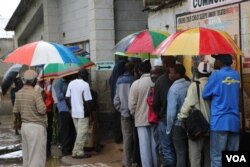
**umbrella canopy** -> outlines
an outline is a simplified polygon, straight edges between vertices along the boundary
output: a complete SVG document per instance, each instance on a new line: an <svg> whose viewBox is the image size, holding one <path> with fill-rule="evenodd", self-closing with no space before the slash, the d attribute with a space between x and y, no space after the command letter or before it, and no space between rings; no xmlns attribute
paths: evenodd
<svg viewBox="0 0 250 167"><path fill-rule="evenodd" d="M160 58L156 55L152 55L147 53L140 53L132 54L121 52L116 52L113 54L120 56L130 57L137 58L147 59L150 58Z"/></svg>
<svg viewBox="0 0 250 167"><path fill-rule="evenodd" d="M7 56L6 57L3 62L12 63L23 64L31 66L35 66L40 65L52 63L79 63L79 61L73 53L66 47L60 44L42 41L37 41L39 42L33 42L22 46L18 48L12 52Z"/></svg>
<svg viewBox="0 0 250 167"><path fill-rule="evenodd" d="M189 29L182 31L177 32L173 34L168 38L161 43L156 50L151 53L158 55L209 55L213 54L216 55L220 54L224 54L243 55L243 54L239 48L230 36L230 35L223 31L205 28L199 27L200 28L195 28Z"/></svg>
<svg viewBox="0 0 250 167"><path fill-rule="evenodd" d="M95 65L95 63L91 62L89 59L79 56L76 57L80 60L80 64L71 63L59 64L60 63L49 64L45 65L44 70L43 68L43 73L44 73L42 78L47 79L58 78L73 74L78 72L79 70L80 69L85 68L89 68Z"/></svg>
<svg viewBox="0 0 250 167"><path fill-rule="evenodd" d="M1 87L3 95L5 95L9 88L10 88L16 77L20 71L22 67L22 65L18 64L14 64L16 65L12 65L4 74L2 81Z"/></svg>
<svg viewBox="0 0 250 167"><path fill-rule="evenodd" d="M137 32L129 35L117 43L113 50L113 51L118 52L122 52L128 54L126 53L133 54L137 54L141 53L146 54L153 52L158 45L169 36L169 33L164 31L149 30L145 30L143 31Z"/></svg>

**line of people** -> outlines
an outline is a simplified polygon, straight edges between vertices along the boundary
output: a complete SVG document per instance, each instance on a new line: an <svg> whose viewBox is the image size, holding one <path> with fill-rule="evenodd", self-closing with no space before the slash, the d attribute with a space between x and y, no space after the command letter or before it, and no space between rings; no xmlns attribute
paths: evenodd
<svg viewBox="0 0 250 167"><path fill-rule="evenodd" d="M95 99L91 97L97 98L96 93L90 89L88 82L88 71L85 69L80 70L76 78L73 76L57 79L52 82L50 81L38 81L37 76L38 78L37 72L29 69L24 72L23 77L23 81L24 85L18 90L13 90L14 94L14 104L13 111L16 117L21 119L21 129L23 158L23 166L27 167L36 166L45 167L46 155L51 154L51 146L53 119L53 104L56 105L59 114L58 118L59 124L59 140L61 147L62 155L65 156L70 155L74 158L87 158L92 156L83 151L89 136L88 135L89 125L92 125L95 120L96 106Z"/></svg>
<svg viewBox="0 0 250 167"><path fill-rule="evenodd" d="M124 73L118 77L116 82L113 103L116 110L120 112L121 116L121 124L123 139L123 154L122 165L125 167L135 166L150 167L164 166L169 167L184 167L189 166L194 167L207 166L218 167L222 166L222 151L226 150L231 151L235 151L239 149L239 142L240 120L239 108L240 76L238 72L231 67L233 62L232 55L214 55L215 60L214 65L214 72L210 63L206 61L200 62L197 68L197 77L195 82L191 82L189 78L185 75L186 71L184 66L176 61L175 57L170 56L162 57L163 66L155 66L152 68L149 60L147 60L135 65L132 61L126 61ZM210 131L204 135L195 140L189 139L185 129L185 120L189 116L191 107L194 107L201 111L203 116L210 124ZM140 152L140 160L135 160L134 152ZM138 135L138 146L137 144L136 135ZM136 149L139 145L139 150ZM198 94L199 90L200 96Z"/></svg>

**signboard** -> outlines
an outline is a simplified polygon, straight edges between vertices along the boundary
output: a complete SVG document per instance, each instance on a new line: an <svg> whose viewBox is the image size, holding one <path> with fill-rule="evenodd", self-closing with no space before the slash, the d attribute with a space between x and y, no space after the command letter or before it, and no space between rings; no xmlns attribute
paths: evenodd
<svg viewBox="0 0 250 167"><path fill-rule="evenodd" d="M95 63L96 65L96 66L95 70L98 71L102 71L113 70L115 63L114 61L99 61Z"/></svg>
<svg viewBox="0 0 250 167"><path fill-rule="evenodd" d="M223 5L230 4L242 1L243 0L190 0L190 11L198 11L202 10L209 9L216 7L222 6Z"/></svg>

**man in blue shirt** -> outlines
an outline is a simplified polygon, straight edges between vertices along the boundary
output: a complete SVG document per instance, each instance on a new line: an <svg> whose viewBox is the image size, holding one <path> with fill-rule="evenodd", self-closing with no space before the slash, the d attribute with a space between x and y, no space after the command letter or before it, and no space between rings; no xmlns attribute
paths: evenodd
<svg viewBox="0 0 250 167"><path fill-rule="evenodd" d="M167 99L167 110L166 114L167 126L166 131L167 135L171 135L172 133L173 142L176 154L177 161L176 163L176 167L180 167L187 166L187 151L188 153L187 144L187 136L185 131L181 126L181 122L178 120L177 115L180 111L183 103L185 99L190 82L185 79L185 71L186 73L185 67L181 64L177 64L172 68L170 68L169 78L173 80L174 82L170 88L168 92Z"/></svg>
<svg viewBox="0 0 250 167"><path fill-rule="evenodd" d="M240 80L240 74L235 70L230 67L232 63L232 56L227 54L223 55L218 55L214 56L215 58L214 68L219 70L215 72L210 76L208 81L204 88L202 95L204 99L211 99L210 128L211 131L210 136L210 145L211 167L219 167L222 165L221 162L222 150L233 151L237 151L239 147L239 137L240 125L239 102Z"/></svg>

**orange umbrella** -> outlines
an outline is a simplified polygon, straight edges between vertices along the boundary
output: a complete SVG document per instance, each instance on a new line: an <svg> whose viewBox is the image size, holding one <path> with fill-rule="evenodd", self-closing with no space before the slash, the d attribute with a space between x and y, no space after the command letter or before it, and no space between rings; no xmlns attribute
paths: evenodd
<svg viewBox="0 0 250 167"><path fill-rule="evenodd" d="M152 54L159 55L211 55L211 54L215 55L222 54L243 55L243 54L239 48L230 36L230 35L223 31L205 28L200 27L198 28L193 28L181 31L179 31L173 34L161 43Z"/></svg>

